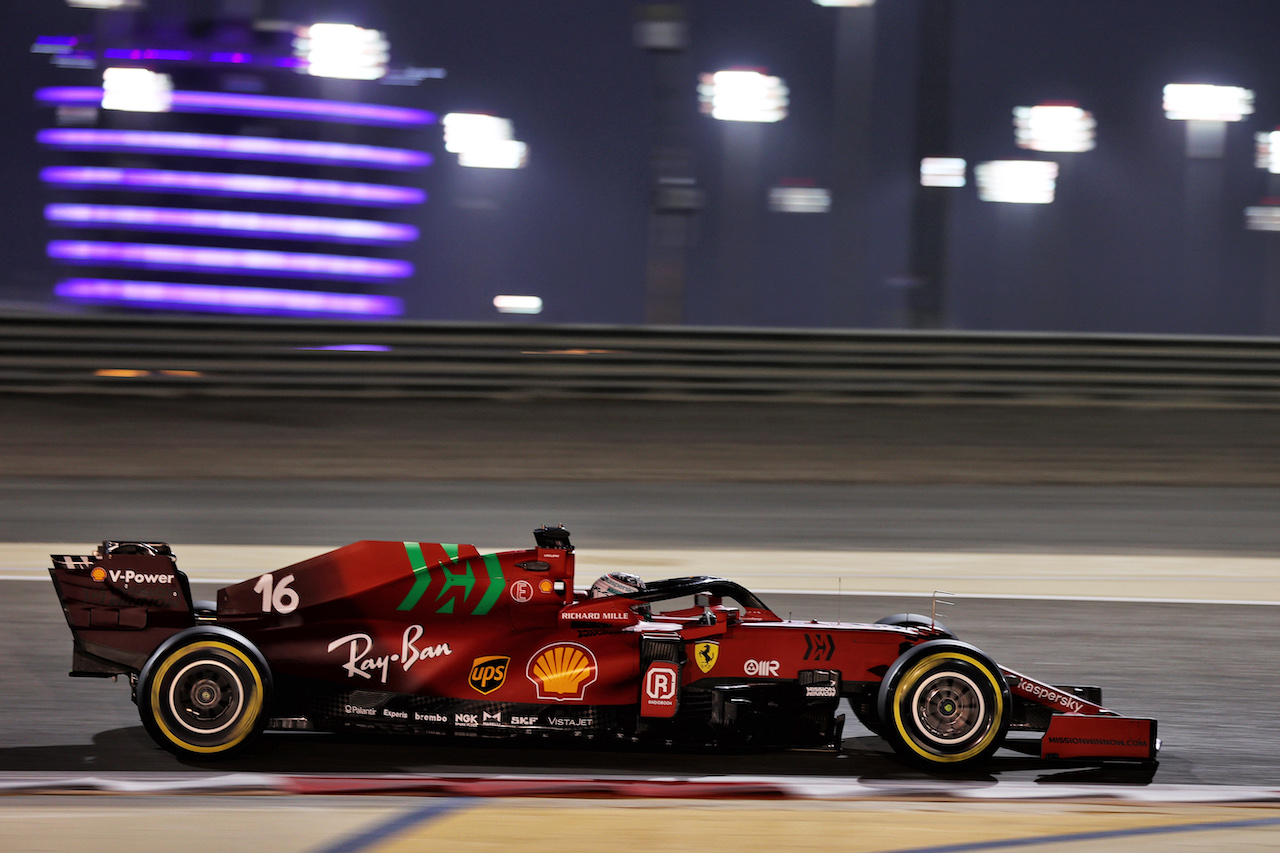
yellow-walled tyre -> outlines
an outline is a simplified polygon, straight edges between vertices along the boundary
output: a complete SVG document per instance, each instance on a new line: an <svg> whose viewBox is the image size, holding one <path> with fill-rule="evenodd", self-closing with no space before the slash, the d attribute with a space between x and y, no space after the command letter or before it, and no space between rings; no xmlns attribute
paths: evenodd
<svg viewBox="0 0 1280 853"><path fill-rule="evenodd" d="M246 639L227 629L210 626L187 629L171 638L156 650L140 672L136 697L140 718L149 735L163 748L185 759L210 760L228 757L246 748L260 733L268 717L271 689L270 671L261 653Z"/></svg>
<svg viewBox="0 0 1280 853"><path fill-rule="evenodd" d="M1003 742L1011 719L1011 696L999 668L984 653L969 644L951 640L933 640L908 649L889 669L880 687L878 706L883 735L899 754L916 765L937 772L956 772L969 770L984 764Z"/></svg>

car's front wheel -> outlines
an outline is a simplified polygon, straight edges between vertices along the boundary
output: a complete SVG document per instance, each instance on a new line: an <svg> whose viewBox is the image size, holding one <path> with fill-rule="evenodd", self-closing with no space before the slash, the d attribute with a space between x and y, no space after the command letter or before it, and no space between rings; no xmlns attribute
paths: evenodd
<svg viewBox="0 0 1280 853"><path fill-rule="evenodd" d="M1011 719L1011 696L999 668L982 652L968 644L950 640L932 640L906 651L890 668L880 686L878 708L883 734L897 752L917 765L939 771L962 771L983 764L1001 746Z"/></svg>
<svg viewBox="0 0 1280 853"><path fill-rule="evenodd" d="M160 746L182 757L198 760L223 758L242 750L261 732L266 720L271 688L270 671L260 652L249 642L233 632L215 627L198 627L183 631L166 641L143 666L137 687L137 704L144 727Z"/></svg>
<svg viewBox="0 0 1280 853"><path fill-rule="evenodd" d="M867 695L854 697L849 701L858 721L873 734L884 736L883 721L878 712L878 697L874 693ZM913 613L900 613L881 618L875 623L900 627L926 627L940 631L947 637L954 638L953 634L943 624L932 617Z"/></svg>

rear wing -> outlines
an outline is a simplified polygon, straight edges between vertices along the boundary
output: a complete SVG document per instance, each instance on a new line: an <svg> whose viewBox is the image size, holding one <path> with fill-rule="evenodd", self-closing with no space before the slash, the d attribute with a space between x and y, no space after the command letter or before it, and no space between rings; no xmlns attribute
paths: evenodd
<svg viewBox="0 0 1280 853"><path fill-rule="evenodd" d="M196 623L188 577L177 568L176 560L167 543L106 542L91 555L52 555L51 577L73 638L72 676L102 677L137 672L154 649L169 636Z"/></svg>

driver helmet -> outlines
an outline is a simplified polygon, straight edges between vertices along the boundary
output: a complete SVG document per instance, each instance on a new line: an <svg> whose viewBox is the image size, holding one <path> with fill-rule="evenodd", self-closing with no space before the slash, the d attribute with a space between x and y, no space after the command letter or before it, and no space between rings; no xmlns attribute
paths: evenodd
<svg viewBox="0 0 1280 853"><path fill-rule="evenodd" d="M595 599L613 595L624 595L644 590L646 585L637 575L627 572L611 572L602 576L593 583L589 589L588 598Z"/></svg>

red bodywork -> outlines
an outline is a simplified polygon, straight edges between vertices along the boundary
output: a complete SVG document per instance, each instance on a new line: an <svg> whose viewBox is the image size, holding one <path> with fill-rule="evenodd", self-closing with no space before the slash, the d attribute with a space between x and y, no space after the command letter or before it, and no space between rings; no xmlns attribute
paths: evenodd
<svg viewBox="0 0 1280 853"><path fill-rule="evenodd" d="M122 553L110 543L92 557L55 557L53 576L75 640L75 675L137 674L153 650L170 636L201 623L232 630L259 649L282 689L270 715L279 720L303 721L301 727L508 733L555 730L601 735L667 733L667 726L721 731L750 723L780 745L839 744L838 701L872 699L888 669L911 647L946 635L932 627L785 621L736 584L712 577L653 582L645 594L589 599L574 590L574 557L566 535L562 544L483 555L470 545L363 541L219 590L214 610L200 610L166 546L139 546L152 552ZM1155 721L1122 717L1071 692L1002 669L1015 705L1040 722L1042 757L1153 760L1156 750ZM752 698L767 694L774 716L745 717ZM793 726L776 712L807 721Z"/></svg>

